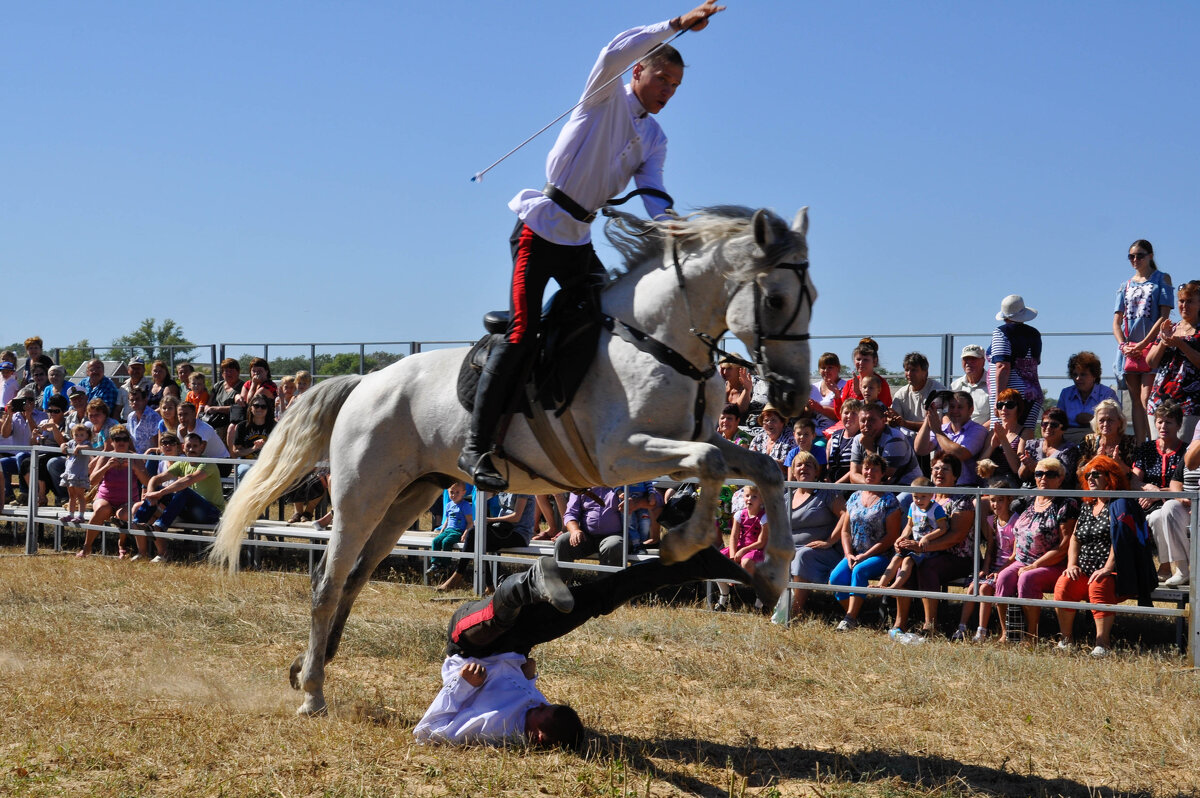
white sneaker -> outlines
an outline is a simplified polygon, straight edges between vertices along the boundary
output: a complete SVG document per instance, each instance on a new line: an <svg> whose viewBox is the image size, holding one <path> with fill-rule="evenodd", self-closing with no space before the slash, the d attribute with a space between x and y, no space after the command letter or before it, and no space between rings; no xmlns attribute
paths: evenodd
<svg viewBox="0 0 1200 798"><path fill-rule="evenodd" d="M988 639L989 633L988 629L982 627L978 627L972 639L972 642L979 643L986 641Z"/></svg>
<svg viewBox="0 0 1200 798"><path fill-rule="evenodd" d="M1180 587L1189 583L1189 574L1186 574L1177 568L1173 575L1162 583L1164 587Z"/></svg>
<svg viewBox="0 0 1200 798"><path fill-rule="evenodd" d="M169 562L168 558L158 555L150 560L151 563L162 564Z"/></svg>
<svg viewBox="0 0 1200 798"><path fill-rule="evenodd" d="M1091 656L1097 658L1101 658L1106 657L1110 654L1109 650L1101 646L1097 645L1091 652Z"/></svg>
<svg viewBox="0 0 1200 798"><path fill-rule="evenodd" d="M1065 639L1060 639L1056 645L1056 649L1061 650L1069 650L1072 646L1072 642Z"/></svg>

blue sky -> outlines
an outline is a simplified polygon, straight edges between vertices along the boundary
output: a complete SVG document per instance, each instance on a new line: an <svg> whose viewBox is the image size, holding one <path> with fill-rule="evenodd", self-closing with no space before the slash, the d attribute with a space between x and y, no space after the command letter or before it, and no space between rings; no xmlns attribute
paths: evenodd
<svg viewBox="0 0 1200 798"><path fill-rule="evenodd" d="M482 311L504 305L509 272L507 200L520 188L541 186L553 129L474 185L468 178L575 101L597 52L619 30L683 13L690 6L656 0L567 3L208 2L8 3L0 33L0 103L5 117L0 185L0 259L8 282L0 339L17 341L36 331L53 347L85 338L105 344L147 316L173 317L195 341L383 341L475 338ZM1004 294L1021 293L1040 313L1042 331L1107 330L1116 286L1130 273L1124 254L1132 239L1149 238L1175 280L1200 277L1197 65L1200 7L1194 3L734 2L707 30L676 42L690 65L683 86L659 119L670 139L666 179L680 208L730 202L774 208L787 217L809 204L812 270L820 292L814 334L985 332ZM884 364L898 369L906 341L884 346Z"/></svg>

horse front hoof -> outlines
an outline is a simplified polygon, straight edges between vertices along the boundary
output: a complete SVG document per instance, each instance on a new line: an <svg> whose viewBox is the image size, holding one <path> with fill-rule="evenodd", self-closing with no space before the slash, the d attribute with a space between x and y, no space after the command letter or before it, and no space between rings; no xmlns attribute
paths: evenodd
<svg viewBox="0 0 1200 798"><path fill-rule="evenodd" d="M659 547L661 561L666 564L674 564L688 559L693 552L685 544L683 537L678 530L669 530L662 536Z"/></svg>
<svg viewBox="0 0 1200 798"><path fill-rule="evenodd" d="M328 715L327 706L322 695L318 694L309 694L297 711L297 715L303 717L316 717Z"/></svg>
<svg viewBox="0 0 1200 798"><path fill-rule="evenodd" d="M289 667L289 680L292 688L296 690L301 689L300 674L303 664L304 654L298 654Z"/></svg>
<svg viewBox="0 0 1200 798"><path fill-rule="evenodd" d="M764 607L775 607L783 591L784 580L771 579L765 572L765 568L760 567L750 576L756 596L762 603Z"/></svg>

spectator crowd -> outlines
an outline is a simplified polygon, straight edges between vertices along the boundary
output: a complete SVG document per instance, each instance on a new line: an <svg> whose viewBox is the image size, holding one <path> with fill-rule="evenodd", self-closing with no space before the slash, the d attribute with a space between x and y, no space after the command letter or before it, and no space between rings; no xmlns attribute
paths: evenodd
<svg viewBox="0 0 1200 798"><path fill-rule="evenodd" d="M1175 286L1158 267L1150 243L1139 239L1127 251L1132 273L1117 289L1112 319L1115 384L1130 396L1128 417L1116 389L1104 384L1101 358L1091 351L1076 352L1065 363L1071 384L1048 403L1038 376L1043 348L1034 310L1017 294L1002 299L990 340L968 343L959 351L962 373L947 386L930 376L929 358L917 351L903 356L903 384L890 385L881 373L879 344L867 336L852 350L848 370L835 352L821 354L807 407L790 419L767 401L765 386L733 359L718 364L726 399L714 433L773 459L793 486L789 499L793 582L833 585L843 612L837 630L857 629L867 596L853 590L874 581L896 590L889 634L903 642L919 642L939 633L936 594L952 583L981 595L1114 603L1135 598L1146 603L1154 587L1188 585L1190 499L1156 499L1159 491L1197 491L1200 470L1200 280ZM118 557L169 559L165 541L154 536L178 519L213 524L224 505L220 479L231 467L190 462L199 457L238 458L237 475L244 476L289 405L313 384L307 371L275 381L265 360L253 358L244 380L240 362L226 358L211 382L187 363L177 364L173 378L165 362L128 361L128 378L118 385L97 358L77 385L45 354L40 337L27 338L23 362L11 351L1 353L0 499L54 501L68 508L64 523L87 523L81 557L89 554L102 523L139 528L136 553L118 541ZM492 497L483 526L487 552L550 538L560 562L592 555L613 566L657 543L663 528L685 518L693 486L663 492L648 483L619 489L599 486L570 495ZM748 571L762 560L768 524L757 490L723 488L712 541ZM1038 608L965 603L952 640L1037 640L1041 616ZM439 505L438 550L475 546L469 485L455 484ZM292 490L293 522L330 523L313 515L328 486L328 472L320 470ZM462 586L469 560L437 558L428 570L445 572L442 591ZM1093 655L1104 656L1111 648L1112 614L1096 610ZM775 609L776 619L805 613L812 590L792 589ZM1059 648L1074 646L1074 611L1058 610ZM948 488L1033 489L1029 496L951 494ZM60 447L60 456L42 456L31 475L30 443ZM1079 500L1041 492L1075 488L1095 494ZM730 590L722 584L717 610L731 606ZM107 454L157 454L160 459L128 460ZM1138 491L1137 501L1110 496L1111 491ZM914 590L923 594L911 629ZM974 537L977 515L985 534Z"/></svg>

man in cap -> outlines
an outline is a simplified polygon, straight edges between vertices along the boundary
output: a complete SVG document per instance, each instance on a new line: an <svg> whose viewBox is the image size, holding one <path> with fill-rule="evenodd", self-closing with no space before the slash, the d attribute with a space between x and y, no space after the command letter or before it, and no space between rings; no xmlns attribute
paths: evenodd
<svg viewBox="0 0 1200 798"><path fill-rule="evenodd" d="M968 344L961 351L961 359L964 375L953 380L950 387L951 391L961 391L971 395L974 405L971 420L986 427L990 419L990 402L987 385L985 356L983 348L975 344Z"/></svg>

